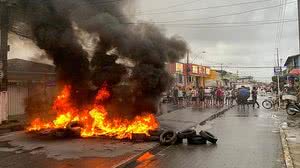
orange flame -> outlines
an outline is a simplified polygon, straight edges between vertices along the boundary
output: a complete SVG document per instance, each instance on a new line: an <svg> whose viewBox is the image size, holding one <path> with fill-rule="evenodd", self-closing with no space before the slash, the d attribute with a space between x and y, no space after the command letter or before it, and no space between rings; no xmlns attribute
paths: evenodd
<svg viewBox="0 0 300 168"><path fill-rule="evenodd" d="M70 102L70 94L71 86L65 86L60 95L56 99L52 107L57 114L56 118L50 122L45 122L38 118L32 121L30 127L27 128L27 131L39 131L44 129L55 128L66 128L69 123L76 121L82 123L83 127L81 130L81 137L88 137L104 135L114 137L120 139L129 138L131 139L133 133L143 133L148 135L148 131L156 129L159 125L154 115L150 113L145 113L140 116L136 116L133 120L130 120L122 118L113 118L115 119L108 118L108 114L105 107L100 103L110 97L110 93L105 86L101 88L95 98L95 102L91 110L86 109L83 112L74 107Z"/></svg>

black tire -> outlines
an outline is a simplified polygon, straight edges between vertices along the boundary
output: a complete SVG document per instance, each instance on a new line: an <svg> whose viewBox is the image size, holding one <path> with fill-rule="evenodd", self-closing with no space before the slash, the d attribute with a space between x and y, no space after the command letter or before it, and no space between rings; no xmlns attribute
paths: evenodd
<svg viewBox="0 0 300 168"><path fill-rule="evenodd" d="M78 121L73 121L69 123L66 127L68 129L72 129L77 127L82 128L83 128L83 124Z"/></svg>
<svg viewBox="0 0 300 168"><path fill-rule="evenodd" d="M167 146L175 144L177 140L177 136L176 132L172 131L164 131L160 136L160 143L161 145L165 145Z"/></svg>
<svg viewBox="0 0 300 168"><path fill-rule="evenodd" d="M178 138L183 139L189 138L192 137L196 135L196 131L192 129L188 129L178 132Z"/></svg>
<svg viewBox="0 0 300 168"><path fill-rule="evenodd" d="M210 142L214 144L218 141L218 138L209 132L207 131L200 131L200 133L199 134L204 138Z"/></svg>
<svg viewBox="0 0 300 168"><path fill-rule="evenodd" d="M273 107L273 103L269 100L265 100L262 102L262 106L266 109L271 109Z"/></svg>
<svg viewBox="0 0 300 168"><path fill-rule="evenodd" d="M196 135L187 139L188 143L189 144L193 145L197 145L206 144L207 142L207 140L203 137L200 135Z"/></svg>
<svg viewBox="0 0 300 168"><path fill-rule="evenodd" d="M151 142L158 141L156 142L160 141L160 136L150 136L146 137L145 141Z"/></svg>
<svg viewBox="0 0 300 168"><path fill-rule="evenodd" d="M157 129L155 130L149 130L148 132L150 136L160 136L164 131L165 130Z"/></svg>
<svg viewBox="0 0 300 168"><path fill-rule="evenodd" d="M286 111L288 115L293 115L291 116L296 115L297 112L291 109L293 108L297 109L299 108L295 107L296 106L291 104L287 106L289 107L286 108Z"/></svg>
<svg viewBox="0 0 300 168"><path fill-rule="evenodd" d="M67 134L66 129L60 128L57 129L52 131L51 135L54 137L59 138L66 138L67 136Z"/></svg>
<svg viewBox="0 0 300 168"><path fill-rule="evenodd" d="M178 137L177 135L177 139L175 143L176 144L182 144L183 143L183 139L182 138L178 138Z"/></svg>

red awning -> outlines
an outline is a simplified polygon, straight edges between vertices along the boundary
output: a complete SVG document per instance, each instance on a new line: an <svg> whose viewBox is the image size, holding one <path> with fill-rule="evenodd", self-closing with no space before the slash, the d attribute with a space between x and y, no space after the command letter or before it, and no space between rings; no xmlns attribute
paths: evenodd
<svg viewBox="0 0 300 168"><path fill-rule="evenodd" d="M289 74L293 75L300 76L300 69L294 69L290 71Z"/></svg>

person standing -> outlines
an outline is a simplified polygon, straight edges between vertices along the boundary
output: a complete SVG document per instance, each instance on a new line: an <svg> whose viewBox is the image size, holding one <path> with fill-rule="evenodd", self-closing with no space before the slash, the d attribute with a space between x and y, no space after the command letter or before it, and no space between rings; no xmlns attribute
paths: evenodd
<svg viewBox="0 0 300 168"><path fill-rule="evenodd" d="M184 105L183 103L184 99L183 101L184 97L182 88L179 88L178 91L178 106L183 106Z"/></svg>
<svg viewBox="0 0 300 168"><path fill-rule="evenodd" d="M231 92L229 88L228 87L225 91L225 105L229 105L230 103L231 96Z"/></svg>
<svg viewBox="0 0 300 168"><path fill-rule="evenodd" d="M210 88L206 88L205 90L204 88L204 93L205 99L204 97L205 101L205 106L208 107L212 105L212 98L211 89Z"/></svg>
<svg viewBox="0 0 300 168"><path fill-rule="evenodd" d="M233 88L231 91L231 105L233 105L235 100L237 99L237 90Z"/></svg>
<svg viewBox="0 0 300 168"><path fill-rule="evenodd" d="M203 87L201 86L198 92L199 102L201 108L204 108L205 106L205 99L206 95L205 97L205 91Z"/></svg>
<svg viewBox="0 0 300 168"><path fill-rule="evenodd" d="M224 103L224 92L222 88L220 87L218 87L216 91L216 97L217 103L217 107L223 107Z"/></svg>
<svg viewBox="0 0 300 168"><path fill-rule="evenodd" d="M194 86L191 91L191 95L192 99L191 97L192 101L192 105L195 106L197 103L197 91Z"/></svg>
<svg viewBox="0 0 300 168"><path fill-rule="evenodd" d="M212 106L217 106L217 99L216 94L217 88L212 88L211 91L211 98L212 96L211 100L212 99L211 103L212 101L211 105L212 103Z"/></svg>
<svg viewBox="0 0 300 168"><path fill-rule="evenodd" d="M178 87L174 87L173 92L173 100L175 105L178 105Z"/></svg>
<svg viewBox="0 0 300 168"><path fill-rule="evenodd" d="M253 87L252 94L253 103L253 107L254 109L256 104L258 107L259 109L260 107L260 106L258 102L257 103L257 98L258 92L256 87Z"/></svg>

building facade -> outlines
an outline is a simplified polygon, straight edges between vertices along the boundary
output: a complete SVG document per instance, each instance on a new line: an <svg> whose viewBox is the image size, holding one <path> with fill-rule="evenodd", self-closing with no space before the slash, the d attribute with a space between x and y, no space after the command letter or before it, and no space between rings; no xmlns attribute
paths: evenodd
<svg viewBox="0 0 300 168"><path fill-rule="evenodd" d="M206 66L199 65L195 64L177 63L172 63L167 65L167 71L173 76L175 80L175 84L178 86L193 87L205 87L205 79L209 76L211 71L210 67Z"/></svg>

